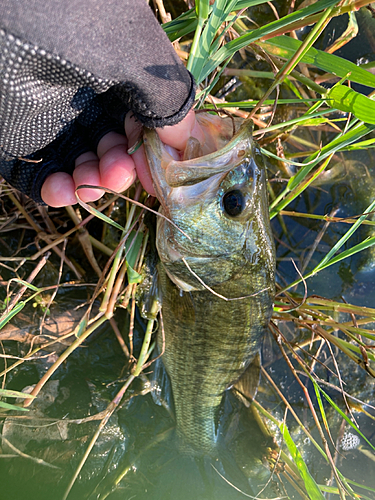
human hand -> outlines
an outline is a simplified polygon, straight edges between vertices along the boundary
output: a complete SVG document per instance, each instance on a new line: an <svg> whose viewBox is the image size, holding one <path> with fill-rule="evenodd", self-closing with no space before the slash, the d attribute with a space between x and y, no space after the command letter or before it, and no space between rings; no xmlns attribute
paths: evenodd
<svg viewBox="0 0 375 500"><path fill-rule="evenodd" d="M175 124L181 120L192 107L196 89L192 75L185 68L145 0L125 0L108 4L105 0L94 2L73 2L68 9L62 9L60 0L50 0L47 10L44 2L40 0L20 6L15 0L5 0L4 13L0 20L0 54L6 58L4 72L12 76L0 80L0 175L11 185L40 204L44 201L51 206L65 206L76 202L75 187L80 184L100 185L120 191L132 184L138 169L135 157L126 156L130 141L123 136L123 115L130 109L140 122L152 128ZM88 201L99 198L103 193L97 190L88 191L80 190L78 194ZM118 133L102 137L112 129Z"/></svg>
<svg viewBox="0 0 375 500"><path fill-rule="evenodd" d="M128 113L125 120L125 135L114 132L109 132L99 141L96 154L92 152L87 152L79 156L75 162L75 169L72 176L64 172L56 172L47 177L41 189L41 195L44 202L48 205L54 207L61 207L75 204L77 202L75 192L77 187L84 184L108 188L114 191L121 192L129 188L137 176L145 189L151 195L155 194L150 173L143 146L137 149L132 155L128 155L128 149L136 143L142 131L142 125L133 118L132 114ZM156 129L161 139L164 143L177 150L183 150L189 137L193 136L201 140L202 135L199 124L196 122L195 113L191 110L182 121L173 126ZM78 192L78 196L85 202L95 201L103 196L104 191L100 189L81 188Z"/></svg>

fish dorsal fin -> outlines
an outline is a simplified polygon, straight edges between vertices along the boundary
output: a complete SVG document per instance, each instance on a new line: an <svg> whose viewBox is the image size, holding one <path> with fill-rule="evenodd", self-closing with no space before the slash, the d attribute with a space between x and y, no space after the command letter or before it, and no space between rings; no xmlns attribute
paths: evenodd
<svg viewBox="0 0 375 500"><path fill-rule="evenodd" d="M234 394L243 402L245 406L249 407L251 402L255 398L257 391L258 387L260 378L261 362L261 357L259 351L255 356L250 364L245 371L241 376L237 382L233 386Z"/></svg>

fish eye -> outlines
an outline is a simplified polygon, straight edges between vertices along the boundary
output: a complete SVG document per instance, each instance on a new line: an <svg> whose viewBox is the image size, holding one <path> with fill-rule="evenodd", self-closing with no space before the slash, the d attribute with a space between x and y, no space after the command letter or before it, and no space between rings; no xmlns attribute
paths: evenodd
<svg viewBox="0 0 375 500"><path fill-rule="evenodd" d="M234 217L240 215L244 209L246 204L244 196L240 190L236 189L224 194L222 200L222 204L225 211L228 215Z"/></svg>

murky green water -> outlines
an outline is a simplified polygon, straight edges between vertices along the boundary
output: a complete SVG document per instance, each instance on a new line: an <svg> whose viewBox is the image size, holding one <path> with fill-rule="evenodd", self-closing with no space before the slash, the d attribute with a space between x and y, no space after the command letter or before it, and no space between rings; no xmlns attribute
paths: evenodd
<svg viewBox="0 0 375 500"><path fill-rule="evenodd" d="M223 463L202 458L194 459L180 452L173 419L168 410L155 404L151 394L139 395L145 388L140 380L132 386L122 407L109 421L93 450L69 498L106 498L116 483L120 483L108 498L177 498L181 499L204 498L241 498L240 494L228 485L217 473L233 476L233 480L248 489L247 483L234 463L234 456L246 449L242 467L252 467L254 460L257 468L263 469L258 463L263 455L257 453L265 441L254 423L234 397L228 397L225 405L228 416L227 434L234 437L228 449L223 451ZM31 499L61 498L99 422L75 423L74 419L93 415L105 409L122 384L120 380L124 367L124 357L110 329L104 330L99 336L70 357L67 363L45 387L32 411L35 417L5 419L2 430L3 440L2 452L7 455L15 452L7 444L7 440L28 457L0 458L0 498ZM9 388L19 389L38 380L48 364L46 360L33 361L9 377ZM38 464L29 457L38 457Z"/></svg>

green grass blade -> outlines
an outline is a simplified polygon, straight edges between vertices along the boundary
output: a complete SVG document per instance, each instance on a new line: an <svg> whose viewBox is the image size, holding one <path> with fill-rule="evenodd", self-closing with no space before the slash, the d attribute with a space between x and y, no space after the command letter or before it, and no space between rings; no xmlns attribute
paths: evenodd
<svg viewBox="0 0 375 500"><path fill-rule="evenodd" d="M351 342L347 341L343 339L340 339L340 343L339 341L340 346L339 348L343 347L346 351L347 353L349 350L352 352L360 355L361 357L362 352L359 346L356 345ZM372 361L375 361L375 355L370 352L368 352L368 359ZM355 341L359 342L358 341L358 339L353 335L351 338ZM357 334L361 334L360 330L355 332ZM366 336L373 340L373 334L372 336ZM361 359L357 357L356 357L359 361Z"/></svg>
<svg viewBox="0 0 375 500"><path fill-rule="evenodd" d="M370 237L358 244L349 249L342 252L338 255L334 257L328 262L317 270L315 269L310 272L303 277L303 281L301 278L296 280L285 288L284 290L289 289L314 275L330 266L335 264L364 250L371 247L371 246L375 245L375 237Z"/></svg>
<svg viewBox="0 0 375 500"><path fill-rule="evenodd" d="M242 109L250 109L256 105L260 101L256 100L250 100L246 101L234 101L218 103L214 105L207 103L205 106L206 109L224 108L231 107L229 108L236 107ZM324 102L323 100L317 99L279 99L277 102L278 106L281 105L296 104L300 105L303 103L308 104L316 102ZM273 98L268 100L264 101L263 105L274 105L275 100L274 102ZM274 126L273 125L274 129L281 128L284 124L284 122ZM324 113L332 113L332 110L325 110ZM271 127L266 129L267 131L272 130ZM299 120L300 118L296 119Z"/></svg>
<svg viewBox="0 0 375 500"><path fill-rule="evenodd" d="M139 251L143 241L144 233L132 231L127 239L125 243L125 253L127 265L127 271L128 279L129 283L138 283L142 281L142 277L134 268Z"/></svg>
<svg viewBox="0 0 375 500"><path fill-rule="evenodd" d="M82 334L86 331L88 322L88 319L86 315L84 315L79 324L76 328L75 330L75 334L76 338L80 338Z"/></svg>
<svg viewBox="0 0 375 500"><path fill-rule="evenodd" d="M302 62L309 64L342 78L347 77L350 81L371 87L375 87L375 75L351 62L335 55L324 52L314 48L310 48L302 59ZM299 48L302 44L302 42L293 38L284 35L280 35L259 44L262 48L271 54L282 58L289 59Z"/></svg>
<svg viewBox="0 0 375 500"><path fill-rule="evenodd" d="M197 99L201 99L202 103L205 100L208 95L212 90L221 76L230 60L228 60L223 64L221 68L217 73L215 77L212 81L210 85L197 95Z"/></svg>
<svg viewBox="0 0 375 500"><path fill-rule="evenodd" d="M375 489L370 487L356 482L348 479L347 482L352 485L363 489L367 491L374 492L375 494ZM370 498L364 495L361 495L361 499L364 498L364 499L373 500L374 496Z"/></svg>
<svg viewBox="0 0 375 500"><path fill-rule="evenodd" d="M173 20L163 24L162 27L170 39L172 41L184 35L194 31L197 24L198 20L197 19L197 15L195 9L191 9L181 15ZM188 26L194 24L195 26L191 31L185 31ZM184 32L183 35L178 34L181 32Z"/></svg>
<svg viewBox="0 0 375 500"><path fill-rule="evenodd" d="M367 123L375 124L375 102L364 95L359 93L344 85L337 85L328 91L326 99L328 105L336 109L353 114L360 120Z"/></svg>
<svg viewBox="0 0 375 500"><path fill-rule="evenodd" d="M277 202L277 206L274 208L270 207L270 217L271 219L275 216L286 206L290 203L306 189L327 167L332 157L332 154L314 173L314 174L307 178L304 178L301 182L297 184L289 191L287 186L286 190L282 193L283 197L280 201L280 195L275 201ZM315 163L314 162L313 167Z"/></svg>
<svg viewBox="0 0 375 500"><path fill-rule="evenodd" d="M315 386L317 385L315 381L313 381L313 383L318 403L321 416L326 430L332 442L334 442L333 441L329 427L328 420L325 412L324 407L319 389L319 388ZM309 377L313 380L311 376Z"/></svg>
<svg viewBox="0 0 375 500"><path fill-rule="evenodd" d="M197 27L198 23L197 13L195 9L190 9L190 10L182 14L177 18L169 22L162 25L164 30L172 42L179 38L195 31ZM234 3L232 11L238 11L246 8L255 6L263 4L267 2L267 0L236 0L238 1L230 0ZM228 11L228 8L225 9Z"/></svg>
<svg viewBox="0 0 375 500"><path fill-rule="evenodd" d="M300 212L290 211L286 211L282 213L282 215L286 215L292 217L304 218L324 221L324 222L328 221L341 223L339 222L344 222L345 221L340 218L333 218L333 219L326 215L313 214ZM373 226L375 225L375 221L370 221L366 220L361 224L366 225ZM357 220L355 218L351 219L345 218L346 223L353 223Z"/></svg>
<svg viewBox="0 0 375 500"><path fill-rule="evenodd" d="M125 243L126 255L126 260L131 267L134 267L138 253L142 243L144 234L141 232L131 231Z"/></svg>
<svg viewBox="0 0 375 500"><path fill-rule="evenodd" d="M293 119L276 124L269 127L260 131L263 135L264 132L270 132L275 130L279 130L285 127L293 126L298 124L303 126L305 122L309 123L310 120L332 113L332 110L323 109L325 110L318 111L314 113L310 114L307 113L299 117L293 118Z"/></svg>
<svg viewBox="0 0 375 500"><path fill-rule="evenodd" d="M308 163L315 158L311 156L305 160L306 167L304 167L294 176L288 181L288 190L291 190L300 183L318 162L324 159L331 154L336 152L355 142L374 130L375 130L375 125L367 124L360 124L344 134L339 136L321 149L319 158L316 163Z"/></svg>
<svg viewBox="0 0 375 500"><path fill-rule="evenodd" d="M123 227L101 212L83 201L77 197L77 200L80 205L92 215L93 215L103 221L122 231L124 231L124 227ZM78 190L82 187L86 187L84 185L77 187L77 191Z"/></svg>
<svg viewBox="0 0 375 500"><path fill-rule="evenodd" d="M375 448L359 429L350 419L335 403L325 391L310 377L310 378L313 382L315 388L322 393L324 397L327 401L340 415L353 429L356 433L360 435L369 446L375 451Z"/></svg>
<svg viewBox="0 0 375 500"><path fill-rule="evenodd" d="M198 2L196 2L196 6L198 17L204 19L204 20L208 18L210 9L210 5L209 0L198 0Z"/></svg>
<svg viewBox="0 0 375 500"><path fill-rule="evenodd" d="M216 0L212 7L212 10L209 17L203 19L207 21L202 32L198 37L197 47L191 53L189 57L188 67L197 81L200 81L200 75L204 65L210 55L214 54L217 50L224 34L235 21L236 17L231 15L231 11L238 10L237 4L238 0ZM221 33L219 37L216 36L219 30L225 21L230 22ZM251 1L246 2L246 8L262 2L257 1ZM198 28L199 26L199 19L198 21Z"/></svg>
<svg viewBox="0 0 375 500"><path fill-rule="evenodd" d="M8 410L19 411L30 411L26 408L25 408L14 405L0 401L0 408L3 408Z"/></svg>
<svg viewBox="0 0 375 500"><path fill-rule="evenodd" d="M362 223L367 217L369 213L375 209L375 199L367 208L362 216L358 218L358 219L353 225L331 249L318 265L315 268L316 271L323 267L326 263L330 261L334 255L346 242L359 227Z"/></svg>
<svg viewBox="0 0 375 500"><path fill-rule="evenodd" d="M236 5L235 10L241 10L247 8L252 7L263 4L268 2L268 0L238 0Z"/></svg>
<svg viewBox="0 0 375 500"><path fill-rule="evenodd" d="M15 282L24 286L36 292L40 293L42 290L39 288L24 280L18 278L14 278L9 281Z"/></svg>
<svg viewBox="0 0 375 500"><path fill-rule="evenodd" d="M338 488L324 485L319 485L322 491L329 493L334 494L338 496L340 495L340 492ZM364 486L346 479L347 483L350 484L363 488L369 491L375 492L375 490L371 488L368 488ZM371 498L366 495L362 494L361 495L357 494L351 498L353 498L364 500L373 500L373 496Z"/></svg>
<svg viewBox="0 0 375 500"><path fill-rule="evenodd" d="M170 30L167 33L170 40L172 42L186 35L195 31L197 27L198 23L198 21L195 17L195 19L184 22L181 22L179 26L176 26L176 30L174 31Z"/></svg>
<svg viewBox="0 0 375 500"><path fill-rule="evenodd" d="M216 0L213 6L211 14L202 32L198 37L196 50L193 51L194 47L194 43L189 57L188 68L196 79L198 80L205 61L210 53L211 45L217 32L226 16L226 11L225 11L227 0ZM229 3L234 6L237 0L231 0ZM198 19L198 29L200 25L200 21ZM202 20L205 20L209 16L207 11L207 17ZM194 41L197 40L195 36Z"/></svg>
<svg viewBox="0 0 375 500"><path fill-rule="evenodd" d="M375 244L375 237L372 237L365 240L349 249L342 252L340 254L333 258L323 266L316 271L315 270L307 276L309 277L313 274L328 267L357 253L369 248Z"/></svg>
<svg viewBox="0 0 375 500"><path fill-rule="evenodd" d="M128 282L131 284L137 283L141 283L143 279L142 275L141 275L136 271L128 264L127 266L127 270Z"/></svg>
<svg viewBox="0 0 375 500"><path fill-rule="evenodd" d="M363 141L355 143L357 144L347 146L347 147L341 150L342 151L348 151L361 150L375 147L375 139L370 139Z"/></svg>
<svg viewBox="0 0 375 500"><path fill-rule="evenodd" d="M190 52L189 57L187 64L187 69L195 76L194 70L194 66L197 61L202 57L200 53L201 47L200 48L201 43L200 42L202 37L201 34L207 18L208 18L210 10L209 0L200 0L196 2L196 7L198 19L198 22Z"/></svg>
<svg viewBox="0 0 375 500"><path fill-rule="evenodd" d="M19 312L23 309L26 304L26 302L21 301L0 321L0 330L4 327L6 323L7 323Z"/></svg>
<svg viewBox="0 0 375 500"><path fill-rule="evenodd" d="M7 397L26 398L33 398L36 396L31 395L31 394L13 390L1 389L0 390L0 397Z"/></svg>
<svg viewBox="0 0 375 500"><path fill-rule="evenodd" d="M314 479L311 475L304 461L302 456L296 446L291 437L287 427L283 422L280 426L280 429L283 436L284 440L293 459L304 482L305 487L308 494L311 500L325 500L317 484Z"/></svg>
<svg viewBox="0 0 375 500"><path fill-rule="evenodd" d="M303 9L294 12L280 19L270 23L258 29L252 30L229 42L214 54L210 56L201 73L198 82L200 83L225 60L231 57L239 50L267 35L269 35L281 28L285 28L290 24L337 4L337 0L321 0ZM347 70L345 74L349 73Z"/></svg>
<svg viewBox="0 0 375 500"><path fill-rule="evenodd" d="M260 148L261 152L266 156L270 158L272 158L276 160L281 161L288 164L298 166L305 166L305 164L303 163L295 162L295 161L280 157L273 153L263 148ZM323 124L325 122L324 120Z"/></svg>

